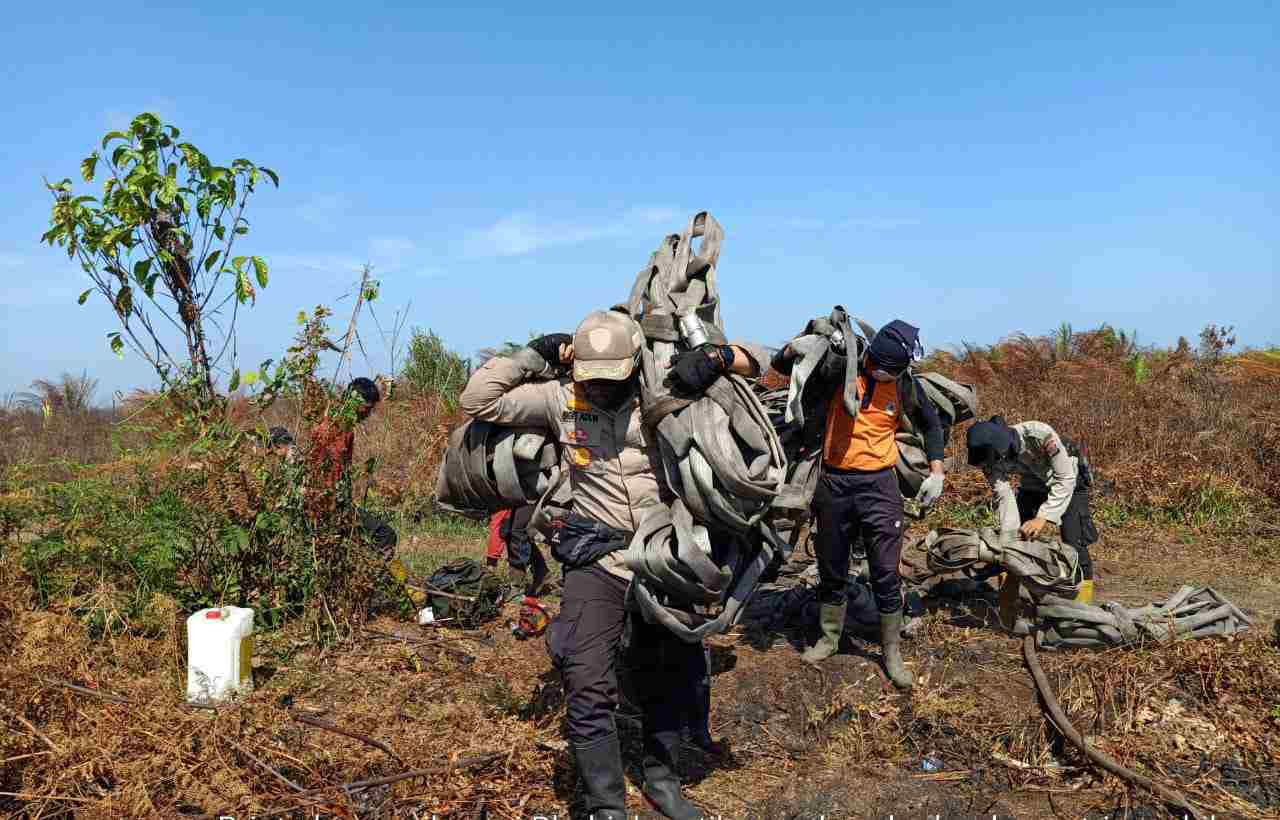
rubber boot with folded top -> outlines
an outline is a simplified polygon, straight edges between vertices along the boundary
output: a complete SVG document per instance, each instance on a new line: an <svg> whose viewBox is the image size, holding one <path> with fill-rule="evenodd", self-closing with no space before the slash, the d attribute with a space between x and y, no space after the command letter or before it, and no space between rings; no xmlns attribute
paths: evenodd
<svg viewBox="0 0 1280 820"><path fill-rule="evenodd" d="M847 601L836 604L822 604L820 608L819 623L822 635L815 644L802 654L802 658L806 663L817 664L838 652L844 627Z"/></svg>
<svg viewBox="0 0 1280 820"><path fill-rule="evenodd" d="M704 820L705 813L681 794L681 783L677 774L679 741L678 734L671 737L658 736L662 739L651 739L646 742L648 749L643 761L644 782L641 793L652 807L671 820Z"/></svg>
<svg viewBox="0 0 1280 820"><path fill-rule="evenodd" d="M527 586L528 574L525 569L508 568L507 577L507 582L510 588L508 596L506 600L509 602L525 596Z"/></svg>
<svg viewBox="0 0 1280 820"><path fill-rule="evenodd" d="M619 738L616 733L586 744L573 744L586 816L599 820L626 820L625 799L625 783Z"/></svg>
<svg viewBox="0 0 1280 820"><path fill-rule="evenodd" d="M910 689L913 684L913 676L905 667L900 651L901 634L903 626L903 613L900 609L897 613L886 614L882 613L880 617L882 645L886 672L894 686L900 689Z"/></svg>

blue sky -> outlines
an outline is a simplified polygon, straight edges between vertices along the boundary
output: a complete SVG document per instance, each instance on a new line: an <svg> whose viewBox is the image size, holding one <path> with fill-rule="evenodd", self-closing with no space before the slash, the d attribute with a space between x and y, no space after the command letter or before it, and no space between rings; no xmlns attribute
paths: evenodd
<svg viewBox="0 0 1280 820"><path fill-rule="evenodd" d="M261 190L247 214L255 226L243 251L267 257L273 277L241 331L242 361L254 364L287 346L297 310L341 297L367 260L383 283L382 319L411 301L410 324L435 330L462 353L533 331L569 330L586 311L622 300L656 242L701 208L713 212L728 231L719 273L729 334L774 344L838 302L877 324L899 315L921 326L927 347L1104 322L1138 331L1140 341L1165 344L1210 322L1235 324L1243 344L1278 343L1280 144L1280 11L1274 3L1196 3L1033 12L1023 3L870 6L814 3L756 11L743 4L628 4L622 13L599 3L442 6L307 1L252 11L239 4L22 4L6 11L0 90L7 114L0 135L0 392L21 389L34 378L87 368L110 391L154 382L141 360L116 360L105 344L113 316L99 300L77 308L84 274L39 242L50 204L40 175L77 177L77 165L107 130L148 109L171 121L216 161L245 156L280 172L281 188ZM369 349L375 368L386 368L385 352Z"/></svg>

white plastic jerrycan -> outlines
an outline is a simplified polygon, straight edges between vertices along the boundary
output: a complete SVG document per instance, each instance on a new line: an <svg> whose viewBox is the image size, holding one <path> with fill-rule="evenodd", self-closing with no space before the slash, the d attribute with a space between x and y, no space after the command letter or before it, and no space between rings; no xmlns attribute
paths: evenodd
<svg viewBox="0 0 1280 820"><path fill-rule="evenodd" d="M252 689L253 620L254 609L227 606L218 608L200 610L187 618L188 658L187 699L191 702L204 702L225 700L235 693L246 693Z"/></svg>

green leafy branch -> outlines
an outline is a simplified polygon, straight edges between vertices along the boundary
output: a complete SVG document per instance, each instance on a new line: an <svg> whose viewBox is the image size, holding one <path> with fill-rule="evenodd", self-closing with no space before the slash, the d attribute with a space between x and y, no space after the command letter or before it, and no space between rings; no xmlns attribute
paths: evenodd
<svg viewBox="0 0 1280 820"><path fill-rule="evenodd" d="M80 162L80 175L87 184L102 176L102 197L75 193L71 179L45 183L53 198L49 229L40 237L45 244L61 246L89 277L93 285L78 297L81 305L96 291L109 303L120 320L121 328L107 333L111 349L121 357L126 347L147 358L168 386L189 372L203 393L213 395L213 374L231 354L226 368L235 371L235 326L240 306L254 304L258 289L268 286L268 264L261 256L232 255L238 239L251 230L244 213L249 197L264 179L279 187L276 172L240 158L226 165L216 165L192 143L179 141L180 131L149 112L136 116L127 131L110 131L101 139L101 146ZM175 355L165 343L167 325L179 334L186 348L186 357ZM221 333L220 347L212 354L206 323Z"/></svg>

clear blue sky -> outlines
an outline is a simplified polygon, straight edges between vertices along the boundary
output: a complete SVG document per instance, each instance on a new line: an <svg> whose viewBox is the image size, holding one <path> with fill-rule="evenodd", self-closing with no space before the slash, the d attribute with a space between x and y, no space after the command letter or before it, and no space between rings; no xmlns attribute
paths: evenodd
<svg viewBox="0 0 1280 820"><path fill-rule="evenodd" d="M0 135L0 392L23 388L31 379L86 367L109 391L155 381L140 360L117 361L105 344L112 317L100 300L77 308L84 274L38 241L49 211L40 176L70 177L104 132L149 109L175 124L215 160L246 156L279 171L281 188L263 190L249 208L254 231L243 251L267 256L274 273L241 335L245 362L280 354L292 334L297 310L340 296L366 260L383 282L382 316L412 300L411 324L432 328L463 353L535 330L569 330L587 310L621 301L652 247L697 209L712 210L728 231L720 272L729 335L776 343L837 302L877 324L899 315L922 326L927 347L1103 322L1139 331L1140 341L1165 344L1212 321L1236 325L1243 344L1277 343L1280 176L1280 9L1273 3L1188 3L1119 8L1110 3L1042 13L1025 3L911 5L810 3L755 11L747 4L535 4L424 9L423 3L263 3L271 12L244 11L244 4L21 3L5 12L0 91L6 113Z"/></svg>

